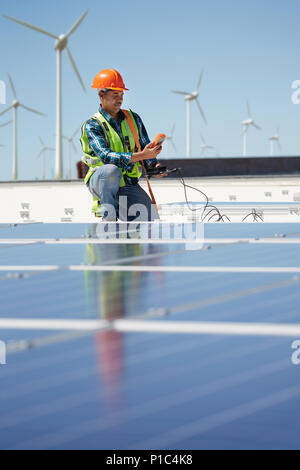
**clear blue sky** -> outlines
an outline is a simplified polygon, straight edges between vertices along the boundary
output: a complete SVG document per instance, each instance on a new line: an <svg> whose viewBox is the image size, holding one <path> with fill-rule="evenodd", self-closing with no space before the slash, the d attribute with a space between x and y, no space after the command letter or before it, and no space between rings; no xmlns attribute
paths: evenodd
<svg viewBox="0 0 300 470"><path fill-rule="evenodd" d="M254 118L263 130L248 129L248 155L259 156L270 154L268 137L280 126L282 153L288 155L300 155L300 106L291 103L292 82L300 78L300 35L299 30L300 0L253 0L247 3L236 0L185 0L154 0L147 2L132 0L110 2L69 0L12 0L1 4L0 12L29 22L58 35L66 32L85 9L89 8L88 15L69 40L69 47L87 88L85 95L64 52L63 57L63 131L69 135L96 111L98 104L96 92L90 88L94 75L103 68L115 68L120 71L128 88L124 104L140 114L152 139L159 132L169 133L173 124L176 123L174 138L177 154L170 148L169 155L179 157L185 156L186 106L182 97L171 93L172 89L194 91L200 72L204 68L204 75L200 91L200 102L207 117L208 125L204 124L196 106L192 102L192 156L199 157L200 131L204 134L207 143L217 147L222 156L239 156L242 152L241 121L247 118L246 100L249 100ZM55 146L56 74L56 59L53 39L7 20L0 16L0 79L7 83L7 105L12 101L12 95L8 85L7 72L12 76L19 100L25 104L46 113L47 117L43 118L19 109L19 179L41 177L41 160L36 159L40 147L38 135L50 146ZM11 179L12 167L12 125L0 129L0 142L6 146L0 148L1 180ZM12 118L12 111L0 117L0 124ZM54 154L49 154L48 171L54 166ZM64 147L65 169L67 161L67 147ZM78 152L80 158L80 146L77 142Z"/></svg>

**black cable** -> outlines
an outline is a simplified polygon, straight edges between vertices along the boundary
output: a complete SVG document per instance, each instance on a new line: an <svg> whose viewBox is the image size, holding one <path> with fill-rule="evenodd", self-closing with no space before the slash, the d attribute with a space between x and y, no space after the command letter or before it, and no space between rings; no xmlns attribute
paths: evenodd
<svg viewBox="0 0 300 470"><path fill-rule="evenodd" d="M179 175L179 179L184 188L184 191L186 203L189 209L194 212L195 212L201 209L199 208L192 208L188 202L186 188L188 188L193 189L197 191L205 197L206 201L204 208L202 208L201 221L202 223L208 215L212 212L216 211L216 213L212 214L208 221L212 218L217 216L218 217L217 222L222 221L224 221L225 216L230 223L230 220L228 216L224 215L222 215L217 207L211 204L209 204L209 200L207 196L204 192L199 189L186 184L181 173L180 168L177 168L176 171ZM206 215L205 212L208 209L206 208L211 208Z"/></svg>
<svg viewBox="0 0 300 470"><path fill-rule="evenodd" d="M213 214L209 217L208 222L214 217L218 217L217 222L222 221L223 223L225 218L230 222L231 222L230 218L225 214L222 215L218 208L210 203L209 205L209 200L207 196L204 192L199 189L186 184L179 167L175 169L168 171L174 171L178 173L180 181L184 188L184 192L186 203L189 209L193 212L200 210L200 208L192 208L188 202L186 188L194 189L204 196L206 200L206 202L202 210L201 219L202 223L213 211ZM254 222L260 221L259 220L263 222L263 218L258 214L254 207L251 212L245 216L242 220L242 222L252 215L253 217ZM208 208L211 209L205 215L205 213Z"/></svg>
<svg viewBox="0 0 300 470"><path fill-rule="evenodd" d="M260 219L261 223L262 222L264 221L262 216L259 215L255 208L252 210L254 217L254 221L257 221L257 219Z"/></svg>
<svg viewBox="0 0 300 470"><path fill-rule="evenodd" d="M263 218L258 214L255 208L253 208L251 212L245 216L242 220L243 223L245 219L252 215L253 217L254 222L257 222L259 218L263 223Z"/></svg>

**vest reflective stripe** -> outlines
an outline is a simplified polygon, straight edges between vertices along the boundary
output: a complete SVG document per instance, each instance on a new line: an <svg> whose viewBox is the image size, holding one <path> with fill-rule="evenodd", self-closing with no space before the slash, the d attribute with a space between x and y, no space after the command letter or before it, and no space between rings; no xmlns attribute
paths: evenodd
<svg viewBox="0 0 300 470"><path fill-rule="evenodd" d="M98 112L93 115L93 119L97 120L103 130L106 139L111 150L118 153L135 152L135 140L129 125L126 119L123 119L121 125L122 135L122 139L100 112ZM94 172L99 167L104 164L98 157L91 155L85 130L85 122L82 127L82 132L81 143L84 154L81 160L89 166L89 170L84 180L86 184ZM120 167L119 169L122 175L120 183L120 187L125 186L125 183L123 175L125 174L129 177L138 179L142 176L142 171L140 162L136 162L131 170L128 169L124 171ZM138 134L138 128L131 111L128 110L135 127Z"/></svg>

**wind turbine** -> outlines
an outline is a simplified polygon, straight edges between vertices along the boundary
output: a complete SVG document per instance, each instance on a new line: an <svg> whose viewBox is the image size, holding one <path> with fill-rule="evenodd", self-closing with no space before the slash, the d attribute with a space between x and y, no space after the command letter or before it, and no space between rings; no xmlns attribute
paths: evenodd
<svg viewBox="0 0 300 470"><path fill-rule="evenodd" d="M173 124L171 132L171 135L167 135L166 138L166 154L168 158L169 151L168 153L169 147L169 142L171 143L175 152L176 152L176 147L173 140L173 136L175 128L175 124Z"/></svg>
<svg viewBox="0 0 300 470"><path fill-rule="evenodd" d="M202 141L202 144L200 145L201 153L200 155L203 156L205 153L206 149L214 149L214 146L208 145L206 143L204 138L202 134L200 132L200 137Z"/></svg>
<svg viewBox="0 0 300 470"><path fill-rule="evenodd" d="M206 118L199 102L198 98L199 94L199 90L203 75L203 71L202 71L199 77L198 82L196 87L196 91L192 92L178 91L171 91L174 93L180 94L185 96L184 99L186 101L187 105L187 109L186 138L186 149L187 157L190 157L190 147L191 149L190 140L190 105L191 101L195 100L196 103L200 113L205 123L207 124Z"/></svg>
<svg viewBox="0 0 300 470"><path fill-rule="evenodd" d="M47 150L55 151L55 149L50 147L45 146L45 145L41 137L39 137L39 140L42 146L42 148L37 156L38 159L41 155L43 158L43 171L42 178L44 181L45 177L45 157Z"/></svg>
<svg viewBox="0 0 300 470"><path fill-rule="evenodd" d="M274 154L274 144L276 140L279 149L281 152L281 147L279 133L279 126L277 129L277 134L274 135L269 138L270 142L270 156L273 156Z"/></svg>
<svg viewBox="0 0 300 470"><path fill-rule="evenodd" d="M17 100L15 88L11 78L9 74L8 75L9 81L12 92L14 99L11 106L10 106L0 113L0 116L4 114L8 111L13 108L13 123L14 127L13 132L13 179L16 180L18 179L18 159L17 136L17 113L19 106L29 111L40 115L45 116L44 114L40 112L26 106L22 104Z"/></svg>
<svg viewBox="0 0 300 470"><path fill-rule="evenodd" d="M243 121L242 120L243 132L242 131L243 139L243 156L246 156L247 154L247 132L249 128L251 125L258 129L259 130L261 130L261 127L256 124L253 119L251 113L250 107L248 102L247 101L247 105L248 119Z"/></svg>
<svg viewBox="0 0 300 470"><path fill-rule="evenodd" d="M56 178L60 180L63 176L62 145L62 119L61 96L61 53L65 48L72 67L84 91L86 90L81 77L70 52L67 46L67 43L70 36L78 27L86 15L88 11L87 9L78 19L66 34L64 34L57 36L49 32L38 27L12 17L4 15L3 16L8 19L39 32L49 36L55 39L55 43L54 47L57 54L57 103L56 126Z"/></svg>
<svg viewBox="0 0 300 470"><path fill-rule="evenodd" d="M63 138L67 140L69 144L69 169L68 176L70 180L71 178L71 172L72 174L71 168L71 164L72 156L71 158L72 152L72 148L74 152L77 153L77 150L75 146L73 141L75 136L80 129L80 127L76 129L76 131L71 135L73 136L69 137L63 136Z"/></svg>

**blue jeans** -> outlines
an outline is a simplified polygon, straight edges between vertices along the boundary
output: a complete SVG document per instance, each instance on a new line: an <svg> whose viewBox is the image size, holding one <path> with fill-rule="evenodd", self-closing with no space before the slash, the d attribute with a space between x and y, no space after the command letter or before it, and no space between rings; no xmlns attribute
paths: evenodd
<svg viewBox="0 0 300 470"><path fill-rule="evenodd" d="M157 211L150 198L144 190L138 184L132 185L126 185L120 188L121 173L118 167L113 164L104 164L95 171L89 179L88 186L91 193L100 200L102 219L106 221L114 221L119 218L120 220L129 221L137 220L138 221L151 221L159 218Z"/></svg>

